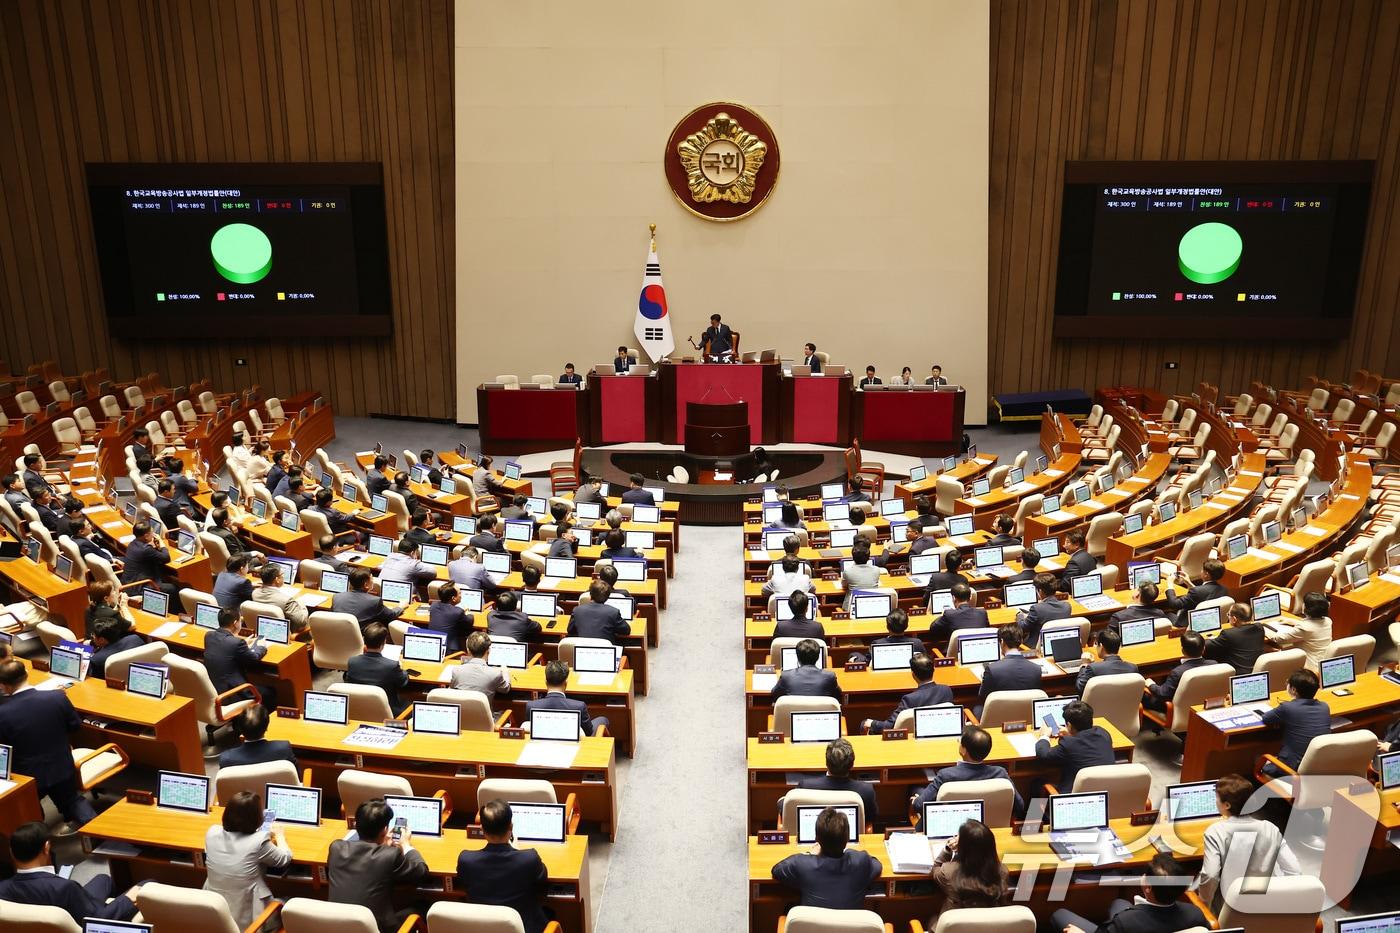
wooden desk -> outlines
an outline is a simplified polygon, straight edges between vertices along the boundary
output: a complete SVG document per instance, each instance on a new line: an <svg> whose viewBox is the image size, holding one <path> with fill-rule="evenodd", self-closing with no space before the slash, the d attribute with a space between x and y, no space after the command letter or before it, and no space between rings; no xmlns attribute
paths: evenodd
<svg viewBox="0 0 1400 933"><path fill-rule="evenodd" d="M976 458L966 459L959 463L951 470L931 473L924 480L896 483L894 488L895 496L904 501L907 509L913 509L916 498L922 495L932 496L936 495L937 476L944 476L965 484L989 471L998 461L996 454L979 454Z"/></svg>
<svg viewBox="0 0 1400 933"><path fill-rule="evenodd" d="M223 808L216 805L208 815L130 803L122 800L83 826L82 831L88 848L105 841L116 841L141 847L138 856L112 856L113 872L119 891L135 881L158 881L198 888L204 877L203 858L206 832L221 821ZM567 931L586 931L592 928L587 835L571 835L561 844L538 844L528 847L537 849L549 872L550 888L547 901ZM347 834L345 821L324 818L317 828L288 823L278 824L293 855L291 868L284 877L268 876L268 882L277 896L326 896L324 873L331 843ZM426 861L435 883L428 895L431 900L460 898L461 894L452 888L459 852L485 847L485 839L469 839L464 829L447 828L440 837L414 835L412 843Z"/></svg>
<svg viewBox="0 0 1400 933"><path fill-rule="evenodd" d="M1050 464L1045 471L1029 476L1016 487L994 489L980 497L959 497L954 504L954 514L973 514L976 528L989 529L997 515L1014 512L1023 498L1030 495L1045 495L1061 489L1070 483L1081 465L1080 454L1062 452L1061 456Z"/></svg>
<svg viewBox="0 0 1400 933"><path fill-rule="evenodd" d="M250 512L246 512L235 526L242 537L253 549L298 560L313 559L315 552L311 535L304 531L288 531L271 519L258 522ZM194 497L196 504L207 512L212 506L211 493L201 493Z"/></svg>
<svg viewBox="0 0 1400 933"><path fill-rule="evenodd" d="M888 820L899 825L905 825L911 789L921 789L929 783L925 770L949 766L959 760L958 738L894 741L884 741L880 735L849 735L857 759L852 776L874 782L879 813L867 818ZM794 772L816 774L825 773L825 742L761 744L756 737L747 739L749 832L776 825L778 800L793 786L787 783L787 775ZM1059 778L1058 769L1044 767L1034 756L1022 756L999 727L988 730L994 745L985 761L1004 766L1025 797L1032 794L1042 782ZM1095 722L1110 733L1119 760L1130 760L1134 743L1102 717Z"/></svg>
<svg viewBox="0 0 1400 933"><path fill-rule="evenodd" d="M1204 834L1212 819L1132 827L1129 819L1116 819L1109 824L1130 853L1122 862L1103 866L1065 863L1051 850L1047 833L1029 832L1017 836L1010 827L993 828L999 854L1011 874L1011 885L1030 895L1029 905L1044 917L1052 910L1065 907L1093 916L1106 914L1109 899L1129 893L1133 889L1098 885L1099 875L1119 871L1127 875L1139 874L1158 852L1149 839L1157 836L1170 844L1177 860L1191 863L1201 858ZM885 921L895 923L898 929L907 929L910 919L924 923L942 907L943 897L927 874L898 874L893 871L884 834L864 834L850 847L862 850L879 860L883 869L865 906L878 912ZM750 931L776 930L779 917L798 901L797 892L772 880L772 868L788 856L811 851L811 845L759 845L756 835L749 838L748 855ZM1073 873L1063 900L1049 897L1051 885L1063 878L1064 871ZM1016 903L1026 903L1025 899L1017 896Z"/></svg>
<svg viewBox="0 0 1400 933"><path fill-rule="evenodd" d="M1035 540L1048 537L1055 537L1061 540L1072 530L1086 528L1093 518L1112 512L1126 512L1136 502L1152 496L1171 462L1171 457L1165 453L1154 453L1149 455L1136 473L1113 488L1082 503L1064 506L1052 517L1043 513L1028 517L1025 521L1023 540Z"/></svg>
<svg viewBox="0 0 1400 933"><path fill-rule="evenodd" d="M64 582L45 565L37 564L25 555L14 560L0 563L0 575L23 600L32 601L48 609L49 613L59 618L81 638L85 635L85 614L88 602L85 584L76 581ZM0 537L9 537L1 528Z"/></svg>
<svg viewBox="0 0 1400 933"><path fill-rule="evenodd" d="M583 737L571 767L556 769L542 769L516 764L528 742L502 738L495 732L463 732L457 737L409 733L391 750L373 750L348 746L342 741L360 725L380 725L352 721L344 726L273 717L267 738L287 740L298 750L298 762L313 769L321 786L333 786L340 771L350 768L399 775L409 780L417 793L428 795L445 788L452 797L454 810L475 812L477 785L488 777L549 779L561 800L569 793L577 794L583 819L600 827L614 840L617 832L617 788L614 738Z"/></svg>
<svg viewBox="0 0 1400 933"><path fill-rule="evenodd" d="M1262 725L1225 731L1202 717L1203 707L1192 707L1188 725L1181 778L1182 782L1212 779L1220 775L1235 772L1248 776L1252 775L1259 756L1266 753L1277 754L1280 747L1280 730ZM1400 707L1400 687L1385 680L1375 671L1359 675L1356 682L1350 685L1352 696L1338 697L1330 689L1320 690L1316 698L1327 704L1334 717L1344 717L1350 721L1344 729L1370 729L1379 735ZM1271 694L1271 700L1275 706L1287 699L1286 691Z"/></svg>
<svg viewBox="0 0 1400 933"><path fill-rule="evenodd" d="M797 553L799 560L808 563L818 575L824 570L840 571L842 561L850 559L852 548L835 549L839 554L827 557L823 552L834 549L809 546L800 548ZM761 545L756 548L745 548L743 573L745 581L751 581L753 577L760 575L766 576L771 565L779 563L785 553L780 550L766 550ZM955 546L961 551L966 552L982 546L992 537L990 531L982 530L957 539L961 543L955 544L952 538L937 538L938 547ZM889 542L875 542L870 549L872 558L883 555L889 546ZM907 549L891 556L891 560L907 560Z"/></svg>
<svg viewBox="0 0 1400 933"><path fill-rule="evenodd" d="M1384 573L1373 573L1365 584L1348 592L1332 595L1328 614L1333 623L1332 636L1334 640L1360 634L1376 634L1387 623L1395 619L1400 609L1400 569L1394 568Z"/></svg>
<svg viewBox="0 0 1400 933"><path fill-rule="evenodd" d="M787 443L811 443L848 446L852 438L851 421L853 375L842 367L836 367L834 372L815 375L784 376L779 379L782 412L780 440ZM959 423L958 436L962 432Z"/></svg>
<svg viewBox="0 0 1400 933"><path fill-rule="evenodd" d="M42 806L37 792L37 785L32 777L12 773L9 786L0 791L0 865L13 865L9 849L9 837L15 829L26 823L43 820Z"/></svg>

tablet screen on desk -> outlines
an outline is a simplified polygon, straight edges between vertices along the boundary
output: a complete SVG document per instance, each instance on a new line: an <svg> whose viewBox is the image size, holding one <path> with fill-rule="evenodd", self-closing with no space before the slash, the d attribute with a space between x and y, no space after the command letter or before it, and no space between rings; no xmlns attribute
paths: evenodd
<svg viewBox="0 0 1400 933"><path fill-rule="evenodd" d="M1356 680L1354 655L1343 655L1323 660L1319 663L1321 688L1330 688L1352 683Z"/></svg>
<svg viewBox="0 0 1400 933"><path fill-rule="evenodd" d="M1155 619L1149 619L1124 621L1120 624L1121 646L1126 647L1149 643L1155 640Z"/></svg>
<svg viewBox="0 0 1400 933"><path fill-rule="evenodd" d="M1377 760L1377 769L1380 776L1382 790L1389 790L1400 786L1400 749L1378 755Z"/></svg>
<svg viewBox="0 0 1400 933"><path fill-rule="evenodd" d="M151 924L105 920L85 918L83 922L82 933L153 933L154 928Z"/></svg>
<svg viewBox="0 0 1400 933"><path fill-rule="evenodd" d="M461 599L460 605L465 611L472 612L478 612L482 611L484 604L484 596L482 591L478 589L464 588L459 588L458 592Z"/></svg>
<svg viewBox="0 0 1400 933"><path fill-rule="evenodd" d="M50 650L50 672L57 676L73 680L81 679L83 656L81 652L56 646Z"/></svg>
<svg viewBox="0 0 1400 933"><path fill-rule="evenodd" d="M650 549L655 546L654 539L655 532L649 531L638 531L630 530L625 532L625 546L640 549Z"/></svg>
<svg viewBox="0 0 1400 933"><path fill-rule="evenodd" d="M412 629L404 637L402 657L406 660L440 663L445 658L445 635L430 630Z"/></svg>
<svg viewBox="0 0 1400 933"><path fill-rule="evenodd" d="M527 593L520 593L520 611L530 617L554 619L558 613L557 606L557 594L551 593Z"/></svg>
<svg viewBox="0 0 1400 933"><path fill-rule="evenodd" d="M453 516L453 532L459 534L474 535L476 532L476 518L469 516Z"/></svg>
<svg viewBox="0 0 1400 933"><path fill-rule="evenodd" d="M823 520L827 522L840 522L849 521L851 513L850 506L843 502L838 502L823 505Z"/></svg>
<svg viewBox="0 0 1400 933"><path fill-rule="evenodd" d="M421 702L415 702L413 706L413 731L433 734L456 735L460 734L460 707L455 704L441 704Z"/></svg>
<svg viewBox="0 0 1400 933"><path fill-rule="evenodd" d="M526 520L507 520L504 524L504 537L506 541L526 542L532 540L534 526L532 521Z"/></svg>
<svg viewBox="0 0 1400 933"><path fill-rule="evenodd" d="M270 783L266 784L265 807L275 813L275 820L302 825L318 826L320 822L321 792L319 788Z"/></svg>
<svg viewBox="0 0 1400 933"><path fill-rule="evenodd" d="M984 802L980 800L939 802L931 801L924 803L923 826L927 839L947 839L957 836L962 825L969 821L983 821Z"/></svg>
<svg viewBox="0 0 1400 933"><path fill-rule="evenodd" d="M156 665L133 663L128 666L127 683L127 692L134 694L159 699L163 698L165 690L166 669L164 665Z"/></svg>
<svg viewBox="0 0 1400 933"><path fill-rule="evenodd" d="M578 673L600 673L615 674L618 668L620 653L620 649L612 645L594 646L579 645L575 647L574 668Z"/></svg>
<svg viewBox="0 0 1400 933"><path fill-rule="evenodd" d="M818 816L829 807L821 805L801 805L797 807L798 819L797 843L807 845L816 842L816 825ZM854 805L837 805L829 808L846 815L848 823L848 842L856 842L861 828L859 820L859 808Z"/></svg>
<svg viewBox="0 0 1400 933"><path fill-rule="evenodd" d="M619 613L624 621L631 622L635 615L635 599L629 596L614 595L610 595L606 601L606 604L618 610Z"/></svg>
<svg viewBox="0 0 1400 933"><path fill-rule="evenodd" d="M1121 533L1126 535L1137 533L1143 529L1145 521L1143 513L1133 513L1124 517Z"/></svg>
<svg viewBox="0 0 1400 933"><path fill-rule="evenodd" d="M914 555L909 558L909 573L913 576L917 576L931 574L939 571L941 554L927 552Z"/></svg>
<svg viewBox="0 0 1400 933"><path fill-rule="evenodd" d="M800 711L791 713L791 742L796 743L829 743L840 737L841 711Z"/></svg>
<svg viewBox="0 0 1400 933"><path fill-rule="evenodd" d="M443 799L435 797L426 797L385 795L384 800L391 810L395 819L402 817L406 819L409 831L415 835L438 837L442 835L442 817Z"/></svg>
<svg viewBox="0 0 1400 933"><path fill-rule="evenodd" d="M955 515L947 518L945 524L948 536L962 536L971 534L974 530L974 518L970 515Z"/></svg>
<svg viewBox="0 0 1400 933"><path fill-rule="evenodd" d="M577 559L566 557L546 557L544 577L559 579L574 579L577 575Z"/></svg>
<svg viewBox="0 0 1400 933"><path fill-rule="evenodd" d="M405 605L412 600L412 587L410 583L403 581L383 581L380 586L382 602L400 605Z"/></svg>
<svg viewBox="0 0 1400 933"><path fill-rule="evenodd" d="M945 706L921 707L914 709L914 738L919 739L946 738L961 736L964 724L963 707L958 705Z"/></svg>
<svg viewBox="0 0 1400 933"><path fill-rule="evenodd" d="M348 587L348 574L334 571L324 571L321 578L319 588L328 593L337 594L345 592Z"/></svg>
<svg viewBox="0 0 1400 933"><path fill-rule="evenodd" d="M0 745L0 780L9 780L11 775L11 763L12 747L8 745Z"/></svg>
<svg viewBox="0 0 1400 933"><path fill-rule="evenodd" d="M656 506L651 506L638 504L633 507L632 521L643 524L656 523L660 521L660 508Z"/></svg>
<svg viewBox="0 0 1400 933"><path fill-rule="evenodd" d="M1166 522L1172 520L1176 515L1176 504L1169 502L1159 503L1157 509L1159 522Z"/></svg>
<svg viewBox="0 0 1400 933"><path fill-rule="evenodd" d="M511 801L512 829L515 838L520 841L530 842L563 843L565 840L567 824L565 804L553 804Z"/></svg>
<svg viewBox="0 0 1400 933"><path fill-rule="evenodd" d="M531 738L536 740L569 741L578 742L581 735L582 712L574 710L540 709L536 708L528 711Z"/></svg>
<svg viewBox="0 0 1400 933"><path fill-rule="evenodd" d="M449 552L447 547L435 544L423 544L420 549L421 559L425 564L436 567L446 566L448 562Z"/></svg>
<svg viewBox="0 0 1400 933"><path fill-rule="evenodd" d="M907 670L914 651L914 646L908 643L878 644L871 645L871 669L875 671Z"/></svg>
<svg viewBox="0 0 1400 933"><path fill-rule="evenodd" d="M515 670L525 670L527 666L528 652L528 645L524 643L512 642L506 642L493 639L487 655L487 663L492 666L502 666Z"/></svg>
<svg viewBox="0 0 1400 933"><path fill-rule="evenodd" d="M1400 933L1400 911L1394 911L1338 920L1336 928L1337 933Z"/></svg>
<svg viewBox="0 0 1400 933"><path fill-rule="evenodd" d="M1189 615L1189 626L1191 630L1200 633L1206 633L1220 630L1222 626L1221 617L1221 607L1205 607L1192 610Z"/></svg>
<svg viewBox="0 0 1400 933"><path fill-rule="evenodd" d="M1168 818L1172 821L1219 817L1218 800L1215 789L1215 780L1170 785L1167 789L1164 803Z"/></svg>
<svg viewBox="0 0 1400 933"><path fill-rule="evenodd" d="M911 466L910 477L910 482L921 482L927 478L927 468L923 465Z"/></svg>
<svg viewBox="0 0 1400 933"><path fill-rule="evenodd" d="M289 634L289 626L287 620L266 616L258 616L257 621L257 635L259 639L282 645L288 644Z"/></svg>
<svg viewBox="0 0 1400 933"><path fill-rule="evenodd" d="M201 603L195 604L194 622L198 627L210 630L217 629L219 625L218 619L220 610L220 606Z"/></svg>
<svg viewBox="0 0 1400 933"><path fill-rule="evenodd" d="M1057 832L1104 828L1108 826L1108 792L1093 792L1089 793L1052 795L1049 799L1049 821L1051 830Z"/></svg>
<svg viewBox="0 0 1400 933"><path fill-rule="evenodd" d="M383 557L387 557L391 551L392 547L392 541L389 537L371 534L369 539L368 546L368 552L372 555Z"/></svg>
<svg viewBox="0 0 1400 933"><path fill-rule="evenodd" d="M1009 584L1004 587L1004 605L1013 608L1018 608L1030 605L1036 602L1037 593L1034 582L1025 581L1018 583Z"/></svg>
<svg viewBox="0 0 1400 933"><path fill-rule="evenodd" d="M790 602L786 599L779 598L776 603L777 614L776 617L777 621L790 621L795 617ZM808 599L805 618L810 620L815 618L816 605L814 600Z"/></svg>
<svg viewBox="0 0 1400 933"><path fill-rule="evenodd" d="M879 501L880 510L880 514L887 517L893 515L901 515L905 513L906 509L903 501L899 499L883 499Z"/></svg>
<svg viewBox="0 0 1400 933"><path fill-rule="evenodd" d="M1231 705L1239 705L1267 701L1269 697L1269 681L1267 671L1255 674L1237 675L1230 677L1230 689Z"/></svg>
<svg viewBox="0 0 1400 933"><path fill-rule="evenodd" d="M303 718L307 721L345 725L348 721L348 696L341 694L311 691L304 691Z"/></svg>
<svg viewBox="0 0 1400 933"><path fill-rule="evenodd" d="M601 504L597 502L585 502L575 504L575 513L577 521L597 521L601 515Z"/></svg>
<svg viewBox="0 0 1400 933"><path fill-rule="evenodd" d="M613 559L613 565L618 574L618 582L644 582L647 577L647 564L645 560L628 558Z"/></svg>
<svg viewBox="0 0 1400 933"><path fill-rule="evenodd" d="M832 548L843 549L852 547L855 541L857 534L857 530L853 528L847 529L832 529L830 532L830 545Z"/></svg>
<svg viewBox="0 0 1400 933"><path fill-rule="evenodd" d="M852 617L859 620L874 619L883 619L891 613L891 596L886 593L864 593L856 592L852 599Z"/></svg>
<svg viewBox="0 0 1400 933"><path fill-rule="evenodd" d="M162 617L167 614L169 600L167 594L159 590L148 588L143 588L141 606L142 610L151 614Z"/></svg>
<svg viewBox="0 0 1400 933"><path fill-rule="evenodd" d="M797 650L795 646L783 647L781 652L779 669L783 671L794 670L800 666L797 657ZM819 654L814 666L820 669L826 667L826 645L819 642Z"/></svg>
<svg viewBox="0 0 1400 933"><path fill-rule="evenodd" d="M999 639L998 635L988 635L973 637L964 636L958 639L958 662L962 665L982 664L993 662L1000 657Z"/></svg>
<svg viewBox="0 0 1400 933"><path fill-rule="evenodd" d="M488 573L509 574L511 567L511 558L508 553L497 551L484 551L482 555L482 563L484 568Z"/></svg>
<svg viewBox="0 0 1400 933"><path fill-rule="evenodd" d="M208 812L210 780L206 776L160 770L158 777L157 806L167 808L203 813Z"/></svg>

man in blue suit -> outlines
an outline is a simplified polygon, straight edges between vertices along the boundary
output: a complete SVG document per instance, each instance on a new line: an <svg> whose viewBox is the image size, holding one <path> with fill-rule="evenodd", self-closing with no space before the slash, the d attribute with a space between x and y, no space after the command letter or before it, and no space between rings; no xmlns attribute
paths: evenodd
<svg viewBox="0 0 1400 933"><path fill-rule="evenodd" d="M242 744L223 752L218 759L220 768L232 766L268 763L281 760L289 761L296 768L297 762L292 745L284 740L266 740L265 736L269 723L269 713L262 705L255 705L240 713L233 721L234 728L242 738Z"/></svg>
<svg viewBox="0 0 1400 933"><path fill-rule="evenodd" d="M43 822L24 823L14 830L10 838L10 849L16 871L14 876L0 883L0 900L37 906L59 907L68 913L80 927L86 918L129 922L137 913L135 902L140 890L139 884L109 902L113 885L110 874L96 875L84 885L58 876L54 870L49 833Z"/></svg>
<svg viewBox="0 0 1400 933"><path fill-rule="evenodd" d="M349 659L343 682L380 687L384 692L395 717L402 713L408 704L398 693L409 685L409 674L403 669L398 661L383 655L383 649L389 638L388 626L376 621L365 627L363 638L365 647L363 653Z"/></svg>
<svg viewBox="0 0 1400 933"><path fill-rule="evenodd" d="M883 872L880 861L862 850L847 848L850 827L844 812L828 807L819 814L815 829L818 846L817 854L805 851L789 856L772 867L771 874L775 880L798 892L800 905L846 910L863 908L871 884Z"/></svg>
<svg viewBox="0 0 1400 933"><path fill-rule="evenodd" d="M526 702L526 718L533 709L550 710L567 710L579 712L582 730L585 736L594 736L598 728L609 725L606 717L598 717L590 718L587 705L584 701L568 698L564 691L570 671L569 666L564 661L555 660L546 663L545 674L546 684L548 691L546 696Z"/></svg>
<svg viewBox="0 0 1400 933"><path fill-rule="evenodd" d="M966 582L957 582L951 588L951 594L955 604L954 608L945 611L930 628L928 641L936 646L941 645L946 646L950 644L952 632L967 629L987 628L990 624L986 610L970 605L971 589Z"/></svg>
<svg viewBox="0 0 1400 933"><path fill-rule="evenodd" d="M1180 642L1182 653L1181 663L1176 666L1161 683L1148 686L1143 702L1144 708L1160 711L1165 711L1168 702L1173 699L1184 674L1194 669L1216 663L1203 657L1205 641L1200 633L1188 630L1181 635Z"/></svg>
<svg viewBox="0 0 1400 933"><path fill-rule="evenodd" d="M950 687L934 682L934 671L932 659L921 651L917 651L910 657L910 669L918 686L915 690L902 697L889 718L883 721L866 720L864 726L867 733L877 734L892 728L900 713L905 710L953 702L954 695Z"/></svg>
<svg viewBox="0 0 1400 933"><path fill-rule="evenodd" d="M998 636L1003 652L1002 658L985 665L978 694L979 706L976 712L980 718L981 706L990 694L1000 691L1039 689L1044 670L1030 657L1030 652L1022 651L1021 628L1015 624L1007 624L998 628Z"/></svg>
<svg viewBox="0 0 1400 933"><path fill-rule="evenodd" d="M590 602L580 603L571 611L567 632L570 637L583 637L603 639L617 645L630 634L631 625L622 618L618 609L606 603L611 590L607 583L599 579L590 582L589 590Z"/></svg>
<svg viewBox="0 0 1400 933"><path fill-rule="evenodd" d="M1092 766L1113 764L1115 760L1111 736L1101 727L1094 725L1094 709L1080 699L1065 706L1063 712L1066 730L1059 734L1058 744L1053 746L1047 741L1048 729L1036 730L1042 734L1034 747L1037 760L1061 766L1061 774L1058 789L1065 794L1071 792L1080 769Z"/></svg>
<svg viewBox="0 0 1400 933"><path fill-rule="evenodd" d="M855 762L855 751L846 738L839 738L828 744L825 755L827 770L826 775L805 777L798 784L799 789L854 792L860 796L864 804L865 818L868 823L875 821L877 804L873 785L869 782L852 779L851 775Z"/></svg>
<svg viewBox="0 0 1400 933"><path fill-rule="evenodd" d="M1086 652L1085 663L1081 666L1076 679L1076 692L1082 697L1089 682L1093 677L1127 673L1138 673L1138 667L1133 663L1123 660L1119 655L1121 644L1121 636L1118 630L1106 628L1097 633L1097 660L1093 660L1093 655Z"/></svg>
<svg viewBox="0 0 1400 933"><path fill-rule="evenodd" d="M78 730L81 724L80 718L72 703L61 690L41 691L28 687L28 669L21 661L12 658L0 662L0 690L7 698L0 706L0 743L12 746L12 771L34 778L39 797L48 797L68 822L81 825L94 818L96 814L90 803L82 796L80 777L74 764L67 735Z"/></svg>
<svg viewBox="0 0 1400 933"><path fill-rule="evenodd" d="M488 844L480 850L464 850L458 855L456 889L465 892L466 902L510 907L519 914L526 933L542 933L549 920L543 905L548 879L547 868L534 848L515 849L511 844L513 816L510 805L503 801L494 800L485 804L480 810L480 823Z"/></svg>
<svg viewBox="0 0 1400 933"><path fill-rule="evenodd" d="M1037 574L1033 581L1039 598L1037 602L1017 615L1017 622L1022 626L1024 642L1028 645L1034 646L1038 640L1040 632L1046 622L1067 618L1071 617L1072 609L1070 602L1056 598L1057 583L1053 575L1047 573Z"/></svg>
<svg viewBox="0 0 1400 933"><path fill-rule="evenodd" d="M844 698L834 671L817 668L816 664L821 657L822 644L812 639L805 639L796 645L797 668L783 672L769 693L774 699L785 696L829 696L840 701Z"/></svg>
<svg viewBox="0 0 1400 933"><path fill-rule="evenodd" d="M937 801L940 788L946 783L954 782L990 780L1009 780L1009 775L1004 767L984 763L992 748L993 741L989 733L977 726L966 726L962 734L959 747L959 762L936 772L931 783L913 798L912 808L916 816L916 830L922 830L924 803ZM1024 813L1024 802L1019 793L1013 790L1013 815L1019 819Z"/></svg>
<svg viewBox="0 0 1400 933"><path fill-rule="evenodd" d="M1290 768L1297 769L1312 740L1331 731L1331 712L1327 704L1314 698L1320 686L1317 674L1306 668L1290 674L1287 690L1290 699L1262 714L1263 723L1268 726L1280 726L1283 732L1282 747L1277 758ZM1277 778L1285 773L1271 762L1264 765L1263 772Z"/></svg>

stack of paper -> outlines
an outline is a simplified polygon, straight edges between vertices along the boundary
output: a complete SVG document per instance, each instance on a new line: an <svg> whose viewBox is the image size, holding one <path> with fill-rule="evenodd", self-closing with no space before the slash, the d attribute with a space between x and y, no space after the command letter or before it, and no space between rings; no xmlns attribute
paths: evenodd
<svg viewBox="0 0 1400 933"><path fill-rule="evenodd" d="M349 746L374 748L382 750L391 749L401 742L407 733L399 730L373 726L360 726L342 740L342 744Z"/></svg>
<svg viewBox="0 0 1400 933"><path fill-rule="evenodd" d="M752 687L754 691L769 692L776 685L778 678L777 674L768 673L760 674L757 673L752 676Z"/></svg>
<svg viewBox="0 0 1400 933"><path fill-rule="evenodd" d="M904 874L928 874L932 871L934 858L928 838L919 833L893 833L886 839L886 848L894 872Z"/></svg>
<svg viewBox="0 0 1400 933"><path fill-rule="evenodd" d="M579 746L577 742L559 741L543 741L529 740L524 743L517 761L516 766L559 769L571 767L577 754Z"/></svg>
<svg viewBox="0 0 1400 933"><path fill-rule="evenodd" d="M1007 740L1021 757L1033 757L1035 753L1035 747L1041 737L1032 732L1021 732L1006 735Z"/></svg>
<svg viewBox="0 0 1400 933"><path fill-rule="evenodd" d="M158 639L162 639L174 637L183 627L183 623L177 621L164 623L152 632L152 636Z"/></svg>

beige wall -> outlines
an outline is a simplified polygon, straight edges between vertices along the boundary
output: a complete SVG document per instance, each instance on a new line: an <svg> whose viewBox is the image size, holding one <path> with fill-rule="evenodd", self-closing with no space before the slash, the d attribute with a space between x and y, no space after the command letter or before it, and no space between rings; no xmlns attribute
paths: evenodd
<svg viewBox="0 0 1400 933"><path fill-rule="evenodd" d="M658 248L679 352L717 310L742 334L745 349L776 347L789 358L809 339L855 370L873 361L885 376L908 363L920 374L939 361L950 379L968 386L968 422L982 423L986 409L989 11L987 0L757 0L717 6L626 0L456 0L457 342L458 421L476 421L475 386L499 373L559 372L567 358L581 367L609 360L618 343L633 345L632 326L647 245L647 222L658 223ZM676 203L662 175L662 149L676 120L701 103L729 98L763 114L777 135L782 157L781 177L769 202L747 220L722 225L696 218Z"/></svg>

